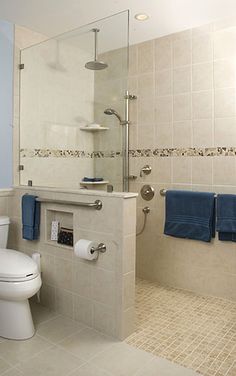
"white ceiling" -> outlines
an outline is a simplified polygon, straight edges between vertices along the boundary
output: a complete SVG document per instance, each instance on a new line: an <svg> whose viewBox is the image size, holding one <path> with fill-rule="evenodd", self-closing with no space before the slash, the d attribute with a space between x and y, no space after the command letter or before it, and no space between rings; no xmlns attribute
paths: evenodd
<svg viewBox="0 0 236 376"><path fill-rule="evenodd" d="M236 16L236 0L0 0L0 18L25 26L49 36L54 36L77 27L124 10L130 8L130 40L131 44L139 42L204 24L219 19L234 16ZM150 20L143 22L139 22L134 19L134 15L141 12L146 13L150 15Z"/></svg>

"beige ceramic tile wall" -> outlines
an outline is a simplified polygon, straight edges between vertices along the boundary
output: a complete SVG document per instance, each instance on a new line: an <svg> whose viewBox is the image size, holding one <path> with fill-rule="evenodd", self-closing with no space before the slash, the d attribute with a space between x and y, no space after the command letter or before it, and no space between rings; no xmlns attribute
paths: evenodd
<svg viewBox="0 0 236 376"><path fill-rule="evenodd" d="M41 291L42 303L50 308L95 328L100 331L121 339L133 332L134 318L135 255L136 200L134 195L128 195L123 194L117 195L104 193L93 195L91 191L80 193L62 193L44 190L24 190L19 188L15 190L15 194L11 201L10 214L12 223L10 227L10 242L9 247L25 252L30 255L35 251L39 251L41 255L43 285ZM72 249L58 245L49 241L46 233L50 233L50 228L46 227L47 209L69 212L73 214L73 222L75 241L83 238L105 243L107 247L107 252L100 255L97 261L89 262L75 257ZM52 198L67 201L81 201L92 202L96 199L102 199L103 207L101 211L64 205L43 204L41 208L41 233L39 241L27 241L22 239L21 232L21 197L26 191L41 197Z"/></svg>
<svg viewBox="0 0 236 376"><path fill-rule="evenodd" d="M93 151L93 138L92 134L80 131L80 127L93 121L94 114L93 110L94 90L94 74L83 68L88 58L88 54L70 43L63 41L50 40L36 46L23 51L21 61L25 65L25 69L21 72L21 92L19 93L19 73L20 49L31 46L46 39L45 37L27 29L16 26L15 37L15 122L15 144L19 144L19 134L20 132L20 148L33 149L67 149ZM28 180L33 180L34 185L39 186L79 188L81 179L86 175L93 175L94 163L91 158L76 159L71 157L67 158L22 158L20 163L24 165L24 170L20 174L21 184L27 185ZM19 181L17 168L19 161L17 148L15 159L15 182ZM19 115L21 119L21 126L19 131ZM19 94L21 98L20 102L21 106L19 110ZM54 174L50 173L53 169Z"/></svg>
<svg viewBox="0 0 236 376"><path fill-rule="evenodd" d="M8 190L2 189L0 191L0 216L8 216L9 214L9 207L11 198L13 194L12 190Z"/></svg>
<svg viewBox="0 0 236 376"><path fill-rule="evenodd" d="M236 22L231 20L191 30L150 41L131 47L130 90L139 96L137 102L132 104L131 149L142 148L175 148L231 146L236 147L236 107L235 103L236 71ZM136 182L131 184L131 191L139 192L143 183L151 183L155 189L155 198L150 202L146 202L139 197L138 204L138 227L142 227L143 215L141 209L148 204L151 208L151 213L148 217L146 230L137 240L137 276L157 281L161 283L202 293L236 299L236 244L227 242L220 242L216 239L210 244L163 236L164 210L165 199L159 195L159 190L165 188L236 193L236 156L226 157L178 157L130 158L131 169L130 173L138 176ZM140 169L146 164L150 164L152 168L151 176L140 178Z"/></svg>

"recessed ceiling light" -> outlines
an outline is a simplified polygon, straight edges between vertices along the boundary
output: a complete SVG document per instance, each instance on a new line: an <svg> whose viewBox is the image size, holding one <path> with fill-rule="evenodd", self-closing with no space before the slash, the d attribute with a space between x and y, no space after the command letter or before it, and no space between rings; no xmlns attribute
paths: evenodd
<svg viewBox="0 0 236 376"><path fill-rule="evenodd" d="M148 15L143 13L140 13L135 15L135 19L139 21L145 21L149 19L149 16Z"/></svg>

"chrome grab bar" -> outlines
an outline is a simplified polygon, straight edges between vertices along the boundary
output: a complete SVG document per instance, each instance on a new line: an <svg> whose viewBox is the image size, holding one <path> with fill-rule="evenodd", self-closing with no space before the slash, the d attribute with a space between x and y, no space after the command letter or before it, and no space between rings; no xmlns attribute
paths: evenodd
<svg viewBox="0 0 236 376"><path fill-rule="evenodd" d="M97 210L101 210L102 208L102 202L99 200L94 201L96 202L90 203L84 202L68 201L56 200L44 198L36 198L36 201L42 203L48 203L66 205L71 205L83 207L93 208Z"/></svg>

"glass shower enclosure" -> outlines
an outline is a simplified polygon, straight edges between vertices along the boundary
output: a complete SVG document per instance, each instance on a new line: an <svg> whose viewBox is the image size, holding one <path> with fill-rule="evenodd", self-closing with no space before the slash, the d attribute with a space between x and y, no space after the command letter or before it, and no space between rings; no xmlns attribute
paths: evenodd
<svg viewBox="0 0 236 376"><path fill-rule="evenodd" d="M108 183L112 185L116 191L126 190L124 173L127 177L127 166L124 162L124 156L127 151L127 102L125 98L127 87L128 65L129 13L125 11L110 17L103 19L32 46L21 51L20 84L20 184L41 187L47 187L77 189L85 187L96 189L106 189ZM84 183L84 177L89 179ZM114 110L113 114L107 110Z"/></svg>

